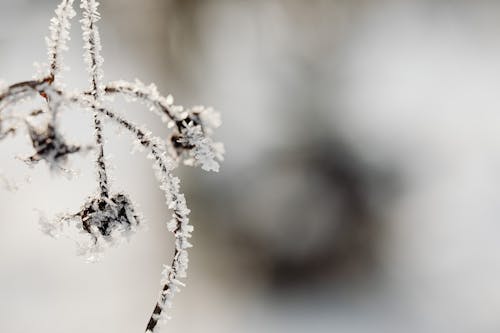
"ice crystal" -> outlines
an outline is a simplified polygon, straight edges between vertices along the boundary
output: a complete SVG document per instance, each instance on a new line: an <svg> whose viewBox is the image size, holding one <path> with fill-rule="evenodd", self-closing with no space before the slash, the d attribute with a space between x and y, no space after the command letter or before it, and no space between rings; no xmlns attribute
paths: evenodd
<svg viewBox="0 0 500 333"><path fill-rule="evenodd" d="M100 54L102 48L99 31L96 23L101 19L98 10L99 3L94 0L84 0L80 3L83 10L83 17L80 22L82 23L82 32L84 43L84 61L87 66L87 70L90 74L89 81L91 85L91 94L97 100L103 95L104 87L101 82L103 78L103 73L102 66L104 61L102 56Z"/></svg>
<svg viewBox="0 0 500 333"><path fill-rule="evenodd" d="M171 94L165 97L159 94L158 90L155 84L152 83L147 85L137 79L136 79L134 83L130 83L126 81L117 81L109 83L105 88L106 92L109 94L123 93L129 101L139 101L147 106L148 109L160 116L162 121L167 123L173 121L180 120L180 115L173 112L173 104L174 100Z"/></svg>
<svg viewBox="0 0 500 333"><path fill-rule="evenodd" d="M168 318L165 310L171 307L173 298L185 284L180 279L186 277L189 262L188 249L192 247L190 240L193 229L188 217L190 213L185 198L180 189L180 179L173 174L180 162L199 166L206 171L218 171L224 152L222 144L212 141L213 130L220 125L220 116L212 108L196 107L188 109L175 104L172 95L162 96L155 84L144 85L139 79L134 82L118 81L107 83L103 81L103 61L101 40L97 24L101 17L98 10L99 4L96 0L81 0L82 16L81 22L84 47L84 59L89 75L90 86L87 90L68 93L61 81L61 73L64 68L62 52L66 50L70 35L70 20L76 15L73 8L74 0L62 0L55 12L55 16L50 23L50 33L46 40L48 49L48 71L43 72L35 79L6 86L0 80L0 140L11 134L17 134L20 127L26 128L36 153L27 160L33 164L41 160L45 160L52 169L62 169L69 155L84 150L86 146L69 144L62 135L58 119L59 113L73 106L83 109L93 114L98 192L88 200L77 213L62 215L60 219L50 220L42 215L39 220L42 231L52 237L56 237L65 231L67 226L76 227L79 232L87 236L85 241L79 243L79 251L91 260L98 258L103 250L127 238L141 225L139 215L128 195L124 193L111 194L112 185L108 175L102 119L107 119L132 135L135 148L145 151L151 160L161 189L164 193L167 206L172 212L171 218L166 220L166 227L175 237L173 258L162 274L162 289L152 315L147 324L146 331L151 332L155 331L159 322ZM161 137L154 137L149 130L137 126L105 105L104 99L116 95L124 96L128 102L139 101L166 123L165 132ZM34 97L39 97L33 101L43 101L43 105L27 115L16 114L16 109L10 107ZM31 120L38 120L43 115L49 116L49 120L36 127Z"/></svg>
<svg viewBox="0 0 500 333"><path fill-rule="evenodd" d="M180 135L178 137L174 137L174 142L178 144L177 146L185 157L184 162L186 165L201 166L202 169L208 171L212 171L219 172L219 164L216 160L222 160L224 151L221 145L212 141L211 138L204 135L202 125L196 125L193 120L188 122L183 121Z"/></svg>
<svg viewBox="0 0 500 333"><path fill-rule="evenodd" d="M66 0L61 2L55 11L56 16L51 19L50 24L50 36L46 38L46 42L48 49L48 55L50 63L49 70L49 76L55 78L63 68L63 57L62 52L68 50L67 42L70 40L70 32L71 25L70 21L76 14L73 8L73 4L74 0Z"/></svg>
<svg viewBox="0 0 500 333"><path fill-rule="evenodd" d="M208 135L212 135L215 129L221 126L222 122L220 113L214 110L214 108L210 107L207 108L203 106L194 106L191 110L192 117L197 117L199 120L204 130Z"/></svg>

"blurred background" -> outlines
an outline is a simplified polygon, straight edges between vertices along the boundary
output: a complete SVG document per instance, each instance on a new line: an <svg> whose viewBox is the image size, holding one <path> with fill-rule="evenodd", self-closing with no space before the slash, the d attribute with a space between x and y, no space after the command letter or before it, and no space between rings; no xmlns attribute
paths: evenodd
<svg viewBox="0 0 500 333"><path fill-rule="evenodd" d="M500 332L500 10L500 1L395 0L391 1L291 0L109 0L103 1L101 29L106 80L138 78L147 83L155 82L164 94L172 93L180 105L212 104L222 113L223 125L215 137L226 144L226 159L219 174L208 174L198 169L183 168L179 171L195 228L187 287L176 297L171 320L161 332L306 332L317 333L432 332L479 333ZM129 242L110 250L99 264L88 264L76 253L73 239L54 240L41 234L38 222L38 209L49 217L66 212L75 212L96 189L92 156L72 156L70 166L79 176L71 178L53 176L43 162L31 169L14 157L32 154L26 133L0 142L1 182L15 191L0 190L0 332L142 333L157 296L162 263L170 263L173 243L164 223L169 215L148 162L142 154L130 155L130 138L109 124L106 128L115 191L128 190L149 224ZM44 37L58 0L0 0L0 77L8 83L30 79L35 71L31 63L45 61ZM65 73L69 88L86 88L79 28L75 20L71 50L65 58L73 71ZM91 118L77 109L63 114L64 135L75 142L92 142ZM142 106L117 101L116 109L165 138L164 127Z"/></svg>

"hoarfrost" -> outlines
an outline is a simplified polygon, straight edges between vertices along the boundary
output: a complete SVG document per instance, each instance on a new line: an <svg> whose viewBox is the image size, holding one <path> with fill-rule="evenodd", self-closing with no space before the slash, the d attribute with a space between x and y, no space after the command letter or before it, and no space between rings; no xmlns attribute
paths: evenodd
<svg viewBox="0 0 500 333"><path fill-rule="evenodd" d="M175 104L172 95L161 95L156 85L152 84L147 85L138 80L134 82L119 81L103 84L103 59L101 55L102 46L97 23L100 19L98 9L99 3L94 0L81 0L80 6L83 10L81 22L84 45L84 60L89 74L90 90L71 93L63 86L61 73L64 68L62 53L68 49L67 43L70 39L70 20L76 15L73 8L74 0L62 0L55 12L55 16L50 23L49 35L46 39L48 54L47 70L40 72L34 80L21 82L7 86L0 81L0 140L11 134L17 134L18 126L25 126L35 152L28 160L32 165L44 159L53 170L66 170L64 166L70 154L88 150L85 146L69 144L62 135L57 116L69 106L77 106L94 114L94 119L97 179L99 192L87 200L78 213L66 215L52 221L40 213L40 229L51 237L59 237L68 226L84 235L85 241L78 241L78 252L86 256L89 261L98 260L105 249L118 244L133 234L142 223L130 198L124 193L110 194L111 182L108 176L106 165L110 163L104 151L105 140L102 134L102 118L114 122L119 128L132 134L135 149L146 151L165 197L166 204L172 213L171 218L165 219L167 230L173 234L175 247L171 264L164 268L161 281L163 288L145 331L153 332L160 321L170 319L165 310L171 307L173 298L185 285L180 279L186 277L189 262L188 249L192 247L190 240L193 229L189 219L190 211L187 206L185 197L180 190L180 179L172 174L181 162L199 166L206 171L218 171L224 153L223 144L211 140L214 129L220 126L220 115L212 109L199 106L188 109ZM139 102L144 104L148 110L159 116L171 136L154 137L149 130L137 126L106 107L114 95L124 95L128 102ZM27 115L17 114L14 106L32 97L42 97L43 106ZM41 123L40 119L47 118L40 115L48 115L50 121ZM0 182L10 185L0 173Z"/></svg>

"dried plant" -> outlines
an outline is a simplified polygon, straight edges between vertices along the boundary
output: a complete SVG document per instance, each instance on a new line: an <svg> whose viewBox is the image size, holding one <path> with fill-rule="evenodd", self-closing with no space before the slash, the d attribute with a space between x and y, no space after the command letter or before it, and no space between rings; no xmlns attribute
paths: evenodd
<svg viewBox="0 0 500 333"><path fill-rule="evenodd" d="M220 125L219 115L212 109L198 106L186 109L173 103L173 97L160 95L155 85L145 85L139 81L133 82L118 81L105 84L103 80L101 45L97 23L100 19L97 0L81 0L80 6L83 14L81 21L84 44L84 58L89 75L90 88L78 93L69 93L64 87L61 74L63 70L63 52L67 50L71 20L76 14L73 6L74 0L62 0L55 12L55 16L50 23L50 35L46 38L48 49L48 63L42 73L37 79L16 83L9 86L0 87L0 140L24 130L28 131L35 153L24 161L33 165L44 160L54 172L63 169L71 155L90 149L96 151L96 161L98 192L87 200L78 213L68 214L51 222L44 219L41 223L44 231L51 235L60 234L69 226L76 227L83 234L88 235L88 242L82 252L94 260L101 251L133 233L141 221L128 194L111 192L107 169L102 119L108 119L133 135L136 146L147 151L165 196L168 208L172 210L172 218L167 224L167 229L175 235L175 248L171 265L164 268L161 293L146 328L146 332L155 332L158 322L167 318L166 309L170 307L172 299L184 284L179 280L185 277L188 264L188 249L192 246L189 241L193 228L189 223L189 212L184 195L180 191L180 180L172 174L180 162L189 165L198 166L207 171L218 171L223 155L223 144L213 142L211 137L213 130ZM146 129L140 128L115 112L109 107L115 95L124 95L131 101L140 101L161 118L171 133L167 140L154 136ZM58 119L59 113L71 107L79 108L92 112L95 137L95 144L90 147L68 143L61 133ZM15 106L31 98L42 106L27 114L19 111ZM43 127L35 126L32 122L41 120Z"/></svg>

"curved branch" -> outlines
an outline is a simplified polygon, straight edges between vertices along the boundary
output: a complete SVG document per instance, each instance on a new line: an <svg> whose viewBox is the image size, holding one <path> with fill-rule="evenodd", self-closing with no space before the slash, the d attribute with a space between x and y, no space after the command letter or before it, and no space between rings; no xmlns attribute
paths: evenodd
<svg viewBox="0 0 500 333"><path fill-rule="evenodd" d="M60 103L53 100L62 93L53 86L54 79L51 75L38 80L23 81L9 86L2 92L0 92L0 112L8 106L8 105L17 103L21 100L37 93L47 101L49 110L52 114L52 124L55 125L55 115Z"/></svg>
<svg viewBox="0 0 500 333"><path fill-rule="evenodd" d="M179 115L176 115L175 111L172 108L173 99L170 95L166 97L159 94L155 85L153 84L147 86L137 80L135 83L124 81L115 81L108 83L105 87L105 92L108 94L120 94L139 99L155 108L159 116L166 117L175 122L181 120Z"/></svg>
<svg viewBox="0 0 500 333"><path fill-rule="evenodd" d="M134 124L121 117L105 107L97 107L95 104L77 96L67 98L70 102L77 103L85 107L90 108L95 112L105 116L130 132L134 135L142 146L150 151L150 157L154 160L154 164L160 184L160 188L164 191L168 208L172 209L172 220L168 223L169 230L173 232L175 236L175 248L173 257L171 267L166 273L163 283L162 291L146 327L146 332L153 332L159 321L164 317L165 307L171 307L171 301L175 294L184 284L177 279L185 277L188 263L188 256L187 249L193 246L189 242L193 228L189 223L188 216L190 212L186 205L185 197L180 191L178 178L173 176L172 172L175 167L175 163L171 158L167 157L167 153L160 143L162 141L158 138L152 137L140 129Z"/></svg>
<svg viewBox="0 0 500 333"><path fill-rule="evenodd" d="M39 80L33 80L20 82L9 86L2 92L0 92L0 111L1 111L10 104L15 103L27 97L32 93L42 93L45 87L52 82L52 78L46 78Z"/></svg>

